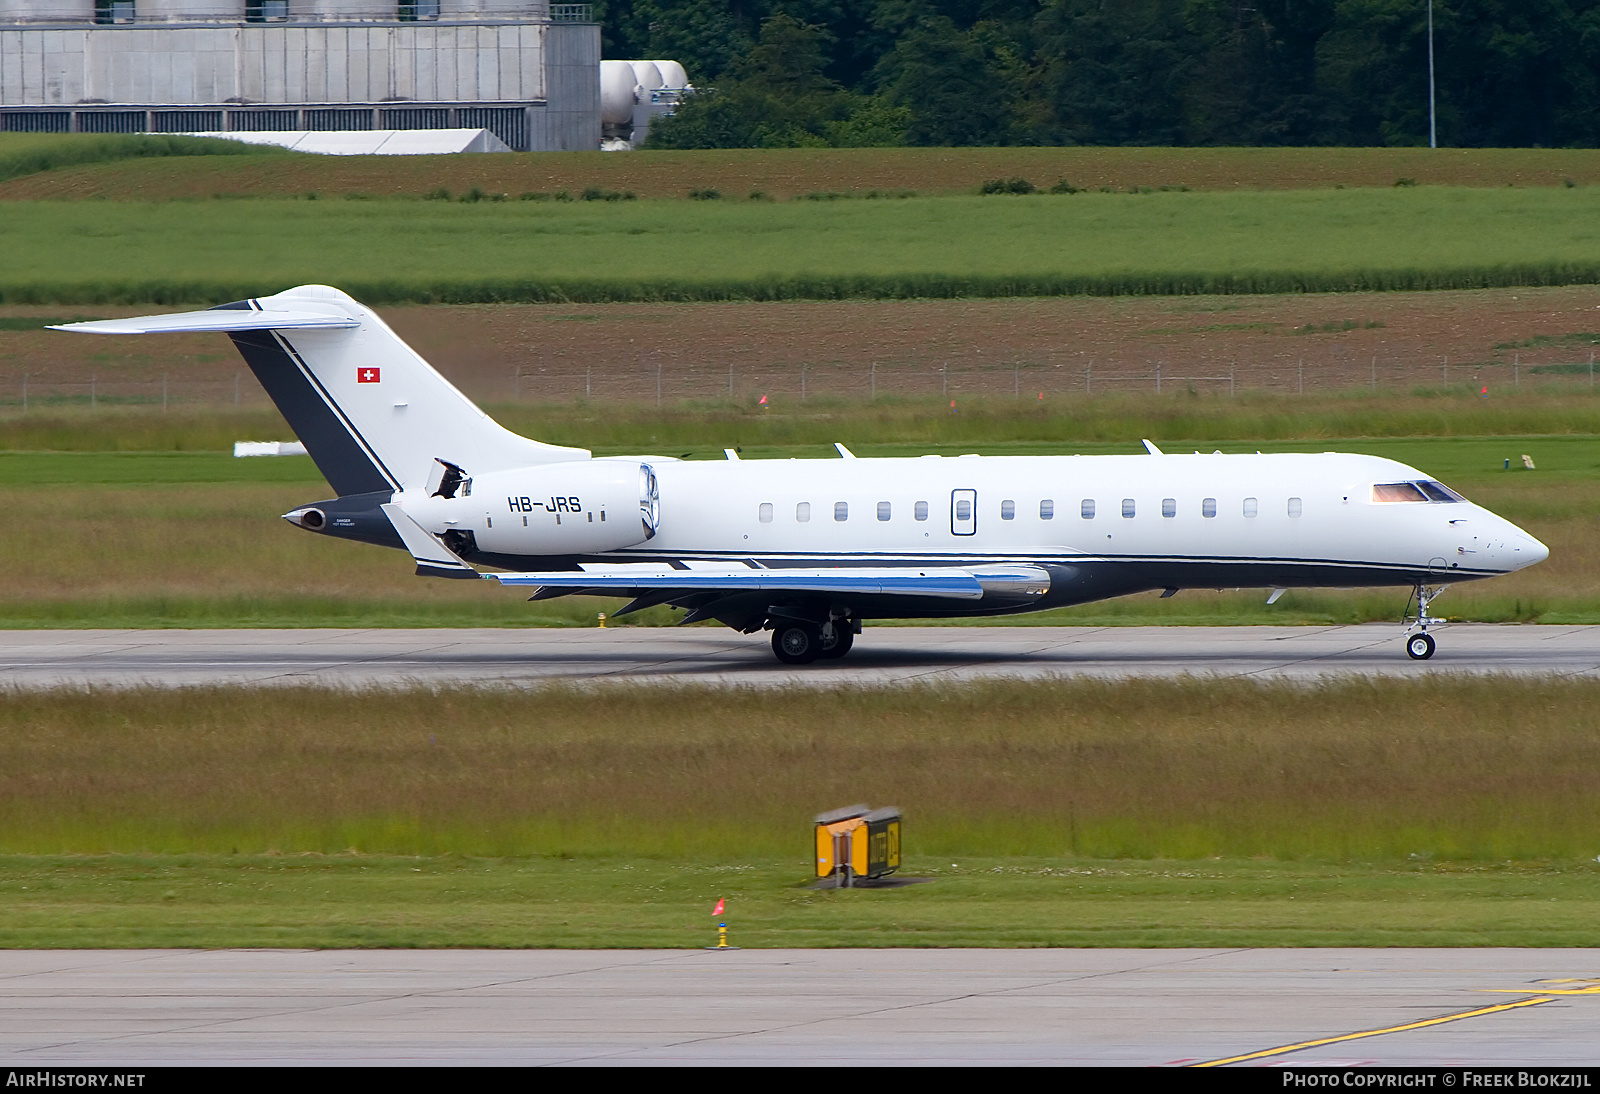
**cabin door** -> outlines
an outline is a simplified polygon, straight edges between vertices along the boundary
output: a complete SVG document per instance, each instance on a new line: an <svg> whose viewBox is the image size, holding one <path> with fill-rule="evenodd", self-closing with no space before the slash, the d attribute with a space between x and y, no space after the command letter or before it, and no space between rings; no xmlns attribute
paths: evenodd
<svg viewBox="0 0 1600 1094"><path fill-rule="evenodd" d="M976 489L957 489L952 492L951 529L954 535L974 535L977 529L976 522Z"/></svg>

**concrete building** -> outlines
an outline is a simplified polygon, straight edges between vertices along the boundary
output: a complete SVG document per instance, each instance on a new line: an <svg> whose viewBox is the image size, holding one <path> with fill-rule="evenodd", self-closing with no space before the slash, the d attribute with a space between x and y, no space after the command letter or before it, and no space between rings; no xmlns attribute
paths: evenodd
<svg viewBox="0 0 1600 1094"><path fill-rule="evenodd" d="M484 128L516 150L591 150L600 144L600 35L587 4L552 4L545 0L421 0L411 3L355 0L0 0L0 131L156 132Z"/></svg>

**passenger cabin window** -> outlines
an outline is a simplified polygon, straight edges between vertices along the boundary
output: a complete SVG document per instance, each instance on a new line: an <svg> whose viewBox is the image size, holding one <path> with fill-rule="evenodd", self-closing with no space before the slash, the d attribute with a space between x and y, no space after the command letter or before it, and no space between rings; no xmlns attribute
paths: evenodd
<svg viewBox="0 0 1600 1094"><path fill-rule="evenodd" d="M811 515L811 507L809 502L799 502L796 507L796 518L797 522L809 522Z"/></svg>
<svg viewBox="0 0 1600 1094"><path fill-rule="evenodd" d="M1015 504L1014 500L1002 500L1000 515L1003 520L1013 520L1015 517Z"/></svg>
<svg viewBox="0 0 1600 1094"><path fill-rule="evenodd" d="M1208 518L1215 518L1217 510L1217 500L1214 498L1205 498L1202 502L1202 516Z"/></svg>
<svg viewBox="0 0 1600 1094"><path fill-rule="evenodd" d="M929 504L925 501L919 501L914 504L914 519L918 521L926 521L929 516Z"/></svg>
<svg viewBox="0 0 1600 1094"><path fill-rule="evenodd" d="M843 501L835 502L834 511L834 518L836 522L843 522L848 520L848 504Z"/></svg>
<svg viewBox="0 0 1600 1094"><path fill-rule="evenodd" d="M759 505L758 516L760 523L772 523L774 515L774 507L772 503L762 503Z"/></svg>
<svg viewBox="0 0 1600 1094"><path fill-rule="evenodd" d="M1162 516L1168 518L1175 517L1176 513L1176 501L1172 498L1167 498L1162 500Z"/></svg>
<svg viewBox="0 0 1600 1094"><path fill-rule="evenodd" d="M1299 518L1302 514L1302 499L1297 497L1292 497L1288 499L1287 512L1289 517L1294 518Z"/></svg>
<svg viewBox="0 0 1600 1094"><path fill-rule="evenodd" d="M892 512L891 503L887 501L880 501L876 507L876 513L877 519L881 522L886 522L890 520Z"/></svg>
<svg viewBox="0 0 1600 1094"><path fill-rule="evenodd" d="M1243 505L1243 515L1248 518L1253 518L1257 516L1258 508L1258 500L1253 497L1244 498Z"/></svg>
<svg viewBox="0 0 1600 1094"><path fill-rule="evenodd" d="M1054 504L1052 499L1045 499L1040 501L1039 514L1040 520L1049 520L1053 519L1054 513Z"/></svg>
<svg viewBox="0 0 1600 1094"><path fill-rule="evenodd" d="M1135 500L1130 498L1122 499L1121 511L1124 518L1133 518L1135 515Z"/></svg>
<svg viewBox="0 0 1600 1094"><path fill-rule="evenodd" d="M1092 499L1083 499L1081 503L1081 515L1083 519L1093 519L1095 516L1095 501Z"/></svg>

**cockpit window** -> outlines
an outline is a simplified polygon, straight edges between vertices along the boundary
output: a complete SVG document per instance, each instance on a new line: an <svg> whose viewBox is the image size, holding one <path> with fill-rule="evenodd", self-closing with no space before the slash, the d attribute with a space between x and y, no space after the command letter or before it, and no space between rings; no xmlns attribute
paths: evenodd
<svg viewBox="0 0 1600 1094"><path fill-rule="evenodd" d="M1438 502L1464 502L1465 500L1462 496L1437 481L1422 481L1417 484L1428 496L1430 500Z"/></svg>
<svg viewBox="0 0 1600 1094"><path fill-rule="evenodd" d="M1372 500L1377 503L1412 502L1443 502L1452 503L1465 501L1463 497L1437 481L1424 481L1380 484L1375 484L1372 489Z"/></svg>

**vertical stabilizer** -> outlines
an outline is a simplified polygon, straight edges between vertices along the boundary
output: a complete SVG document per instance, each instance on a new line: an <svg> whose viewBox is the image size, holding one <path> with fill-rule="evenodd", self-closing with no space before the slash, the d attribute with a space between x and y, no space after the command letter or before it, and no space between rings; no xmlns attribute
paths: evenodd
<svg viewBox="0 0 1600 1094"><path fill-rule="evenodd" d="M277 312L301 315L325 312L357 319L359 326L339 328L271 328L230 332L242 355L334 488L341 494L422 487L439 458L457 465L471 474L590 457L587 450L548 445L522 437L497 424L410 348L377 315L336 288L303 285L274 296L222 306L221 310L252 310L257 323Z"/></svg>

